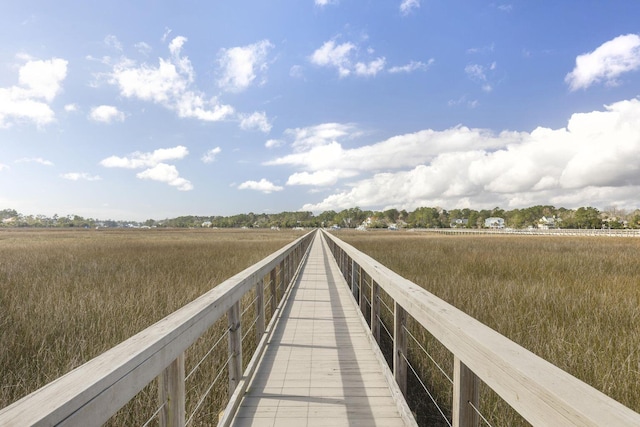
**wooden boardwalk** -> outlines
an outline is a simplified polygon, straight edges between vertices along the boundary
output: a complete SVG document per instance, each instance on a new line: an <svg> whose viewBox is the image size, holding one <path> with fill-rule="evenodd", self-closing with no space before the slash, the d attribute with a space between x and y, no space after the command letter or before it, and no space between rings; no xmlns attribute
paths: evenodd
<svg viewBox="0 0 640 427"><path fill-rule="evenodd" d="M324 427L345 426L405 426L392 392L382 371L380 361L373 351L369 337L357 312L348 288L323 238L318 234L312 244L309 255L290 295L263 357L233 422L233 426L320 426Z"/></svg>

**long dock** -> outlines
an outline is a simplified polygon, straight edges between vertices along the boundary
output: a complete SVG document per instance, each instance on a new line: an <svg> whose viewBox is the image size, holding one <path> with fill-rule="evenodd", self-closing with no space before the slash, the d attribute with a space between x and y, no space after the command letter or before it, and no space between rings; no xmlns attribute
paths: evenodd
<svg viewBox="0 0 640 427"><path fill-rule="evenodd" d="M293 288L261 361L232 424L237 427L254 426L319 426L326 427L349 426L405 426L391 388L382 371L380 362L372 348L369 336L356 309L348 288L323 238L317 235L310 249L309 255Z"/></svg>

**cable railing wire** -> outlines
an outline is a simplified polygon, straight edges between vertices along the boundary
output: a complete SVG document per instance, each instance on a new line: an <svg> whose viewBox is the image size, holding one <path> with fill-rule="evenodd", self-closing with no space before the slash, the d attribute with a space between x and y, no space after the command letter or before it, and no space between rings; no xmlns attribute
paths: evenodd
<svg viewBox="0 0 640 427"><path fill-rule="evenodd" d="M235 355L231 354L227 359L223 367L218 373L211 384L202 396L196 405L194 410L189 417L185 423L185 426L189 424L197 412L200 408L202 404L211 390L220 377L231 360Z"/></svg>
<svg viewBox="0 0 640 427"><path fill-rule="evenodd" d="M257 321L258 321L258 317L256 317L250 325L246 328L246 333L242 335L242 340L244 343L244 340L252 330L254 325L256 325Z"/></svg>
<svg viewBox="0 0 640 427"><path fill-rule="evenodd" d="M393 336L389 330L384 323L380 316L377 316L377 318L379 322L382 326L383 328L386 332L388 336L389 336L391 340L393 340Z"/></svg>
<svg viewBox="0 0 640 427"><path fill-rule="evenodd" d="M160 406L142 426L143 427L147 427L157 416L167 403L167 401L164 401Z"/></svg>
<svg viewBox="0 0 640 427"><path fill-rule="evenodd" d="M394 310L391 309L384 301L379 295L378 298L378 299L383 305L391 315L394 315Z"/></svg>
<svg viewBox="0 0 640 427"><path fill-rule="evenodd" d="M453 381L450 377L443 369L433 358L420 343L416 338L406 327L407 326L403 326L403 328L406 332L414 341L420 348L424 353L433 363L442 373L449 381L453 385Z"/></svg>
<svg viewBox="0 0 640 427"><path fill-rule="evenodd" d="M366 294L367 293L363 294L363 298L365 299L366 304L370 307L371 307L371 303L369 299L367 298Z"/></svg>
<svg viewBox="0 0 640 427"><path fill-rule="evenodd" d="M185 378L185 381L189 379L189 378L199 367L203 362L217 346L229 333L229 329L227 328L220 338L217 340L209 350L200 360L191 370Z"/></svg>
<svg viewBox="0 0 640 427"><path fill-rule="evenodd" d="M244 309L241 313L241 317L243 315L254 305L258 298L258 296L256 296Z"/></svg>
<svg viewBox="0 0 640 427"><path fill-rule="evenodd" d="M490 427L493 427L490 423L482 414L479 409L474 406L472 402L469 401L467 402L474 410L484 422L484 423Z"/></svg>
<svg viewBox="0 0 640 427"><path fill-rule="evenodd" d="M437 402L424 383L413 367L409 360L408 360L404 354L402 354L403 359L404 359L411 370L435 406L449 427L453 427L451 423L440 407Z"/></svg>

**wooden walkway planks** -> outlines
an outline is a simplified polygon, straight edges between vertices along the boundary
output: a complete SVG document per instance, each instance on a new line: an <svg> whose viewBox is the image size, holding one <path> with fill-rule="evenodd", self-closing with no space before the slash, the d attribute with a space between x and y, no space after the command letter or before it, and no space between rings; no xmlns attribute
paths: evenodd
<svg viewBox="0 0 640 427"><path fill-rule="evenodd" d="M262 360L236 415L233 425L238 427L251 426L321 426L325 427L344 426L405 426L399 413L378 359L372 350L368 335L356 310L345 282L323 239L318 233L313 243L308 257L269 343Z"/></svg>

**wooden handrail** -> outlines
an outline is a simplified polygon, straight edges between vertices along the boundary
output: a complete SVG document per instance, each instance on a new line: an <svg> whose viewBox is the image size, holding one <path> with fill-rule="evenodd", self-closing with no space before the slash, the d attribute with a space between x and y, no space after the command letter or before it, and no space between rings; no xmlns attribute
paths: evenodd
<svg viewBox="0 0 640 427"><path fill-rule="evenodd" d="M454 396L453 409L465 412L453 415L454 425L475 425L474 416L459 401L465 402L477 395L477 382L472 376L479 378L530 423L535 426L640 426L640 415L585 383L522 347L410 281L400 276L375 260L334 236L323 231L323 235L331 248L341 268L349 264L356 265L370 276L373 282L390 296L400 310L395 317L401 317L405 313L415 319L453 354L456 366L454 371ZM394 344L394 352L402 351L401 344ZM396 377L402 379L402 367Z"/></svg>
<svg viewBox="0 0 640 427"><path fill-rule="evenodd" d="M160 393L181 393L176 406L169 411L170 417L179 421L166 420L166 425L184 425L184 386L175 385L175 375L184 377L184 366L183 353L220 318L234 310L241 298L267 276L275 277L274 269L287 265L287 271L280 270L284 278L282 286L294 278L294 262L298 264L316 233L312 231L248 268L230 278L185 306L113 348L5 408L0 411L0 426L50 425L95 426L103 424L143 388L158 377L166 386L160 388ZM237 343L230 345L230 351L237 352ZM236 366L242 366L241 361L234 360ZM231 321L236 321L235 314L231 314Z"/></svg>

